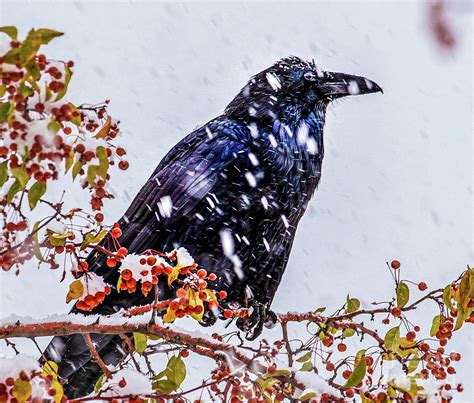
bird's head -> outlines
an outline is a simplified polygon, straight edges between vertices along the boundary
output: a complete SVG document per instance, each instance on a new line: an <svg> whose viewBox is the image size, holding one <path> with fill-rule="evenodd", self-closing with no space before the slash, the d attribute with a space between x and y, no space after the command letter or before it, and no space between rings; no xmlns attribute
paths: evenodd
<svg viewBox="0 0 474 403"><path fill-rule="evenodd" d="M381 87L376 83L363 77L348 74L323 71L313 62L305 61L292 55L279 61L269 68L252 77L246 85L228 106L225 112L229 116L237 118L275 118L288 106L296 106L301 110L309 111L318 108L324 110L331 101L346 96L382 92Z"/></svg>

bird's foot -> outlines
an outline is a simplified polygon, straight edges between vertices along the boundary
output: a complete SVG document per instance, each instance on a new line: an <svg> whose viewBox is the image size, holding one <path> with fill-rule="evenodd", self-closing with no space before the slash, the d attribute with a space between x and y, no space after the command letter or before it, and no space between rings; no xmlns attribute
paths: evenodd
<svg viewBox="0 0 474 403"><path fill-rule="evenodd" d="M242 331L246 332L246 339L251 341L256 339L261 333L264 326L267 328L271 328L275 326L277 319L276 314L270 310L268 304L263 304L255 300L251 300L249 303L249 315L243 318L239 318L236 323L236 326Z"/></svg>

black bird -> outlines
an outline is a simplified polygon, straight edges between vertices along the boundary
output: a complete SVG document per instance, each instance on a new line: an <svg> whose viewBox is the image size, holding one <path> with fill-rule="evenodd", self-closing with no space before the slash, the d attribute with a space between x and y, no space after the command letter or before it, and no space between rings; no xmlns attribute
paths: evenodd
<svg viewBox="0 0 474 403"><path fill-rule="evenodd" d="M263 324L273 318L269 308L285 270L298 224L320 180L324 151L323 136L326 108L331 101L349 95L372 93L382 91L376 83L365 78L352 75L322 71L314 62L308 62L296 57L287 57L254 76L228 105L224 113L186 136L164 157L119 222L123 232L120 242L132 253L140 253L148 249L169 251L177 247L185 247L199 265L218 276L214 286L227 291L230 304L253 307L253 314L247 320L239 319L236 326L247 331L249 340L261 334ZM69 398L76 398L91 392L102 370L92 361L88 348L80 334L66 337L55 337L45 352L45 356L59 363L59 375L66 380L65 391ZM153 292L145 298L140 292L133 294L112 292L92 313L110 314L120 309L152 302ZM92 338L100 355L106 364L116 365L125 354L120 336L94 334ZM107 268L104 254L91 254L88 259L90 270L100 274L112 285L117 283L119 271ZM163 288L166 282L161 282L160 299L173 297L173 290ZM203 319L203 324L213 323L213 318L208 316Z"/></svg>

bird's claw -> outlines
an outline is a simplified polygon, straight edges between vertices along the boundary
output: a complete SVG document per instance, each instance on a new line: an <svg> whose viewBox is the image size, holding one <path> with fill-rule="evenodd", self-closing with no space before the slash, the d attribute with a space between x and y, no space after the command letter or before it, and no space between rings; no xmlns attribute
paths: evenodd
<svg viewBox="0 0 474 403"><path fill-rule="evenodd" d="M257 301L253 300L249 302L250 308L250 314L246 317L237 319L236 326L242 331L246 332L246 339L250 341L256 339L260 335L262 331L264 326L268 328L273 327L276 323L277 316L274 312L270 311L267 304L263 304Z"/></svg>

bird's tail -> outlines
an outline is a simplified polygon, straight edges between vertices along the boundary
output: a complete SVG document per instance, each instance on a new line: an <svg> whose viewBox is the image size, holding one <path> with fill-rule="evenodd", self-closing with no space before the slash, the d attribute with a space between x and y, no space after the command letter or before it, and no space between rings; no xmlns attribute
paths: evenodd
<svg viewBox="0 0 474 403"><path fill-rule="evenodd" d="M53 361L58 364L58 374L60 378L67 380L64 385L64 391L66 396L70 399L82 397L91 393L103 372L97 363L93 360L88 346L84 338L81 334L76 334L67 336L58 336L54 337L44 352L45 359ZM103 362L108 366L115 366L123 359L126 353L122 347L122 338L116 335L92 334L90 336L95 347Z"/></svg>

